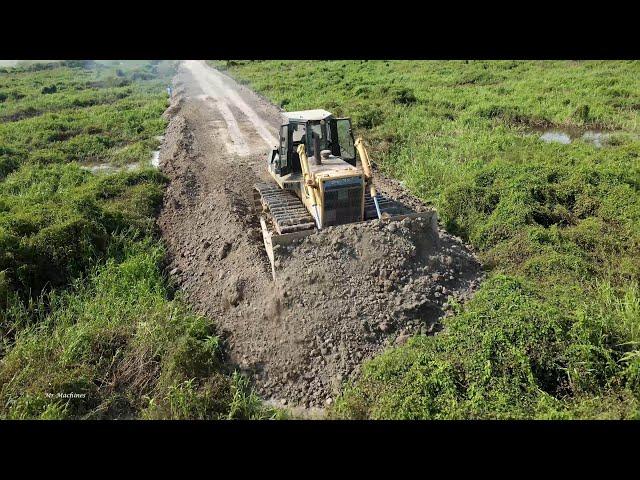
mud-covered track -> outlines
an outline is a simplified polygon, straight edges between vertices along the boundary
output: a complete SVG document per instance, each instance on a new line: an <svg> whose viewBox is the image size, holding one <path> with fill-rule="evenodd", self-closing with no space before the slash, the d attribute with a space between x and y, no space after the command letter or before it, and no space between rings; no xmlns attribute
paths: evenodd
<svg viewBox="0 0 640 480"><path fill-rule="evenodd" d="M313 230L316 226L313 218L299 198L294 193L281 189L274 183L257 183L254 188L254 201L257 212L263 212L267 214L274 225L276 232L280 234L289 233L300 231Z"/></svg>

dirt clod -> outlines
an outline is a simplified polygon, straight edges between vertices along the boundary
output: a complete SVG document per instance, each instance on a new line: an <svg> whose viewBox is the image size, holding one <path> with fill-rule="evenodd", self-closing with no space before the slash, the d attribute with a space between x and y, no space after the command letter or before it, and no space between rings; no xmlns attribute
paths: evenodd
<svg viewBox="0 0 640 480"><path fill-rule="evenodd" d="M227 242L226 242L219 248L217 258L218 256L218 260L222 260L225 259L231 248L231 243Z"/></svg>

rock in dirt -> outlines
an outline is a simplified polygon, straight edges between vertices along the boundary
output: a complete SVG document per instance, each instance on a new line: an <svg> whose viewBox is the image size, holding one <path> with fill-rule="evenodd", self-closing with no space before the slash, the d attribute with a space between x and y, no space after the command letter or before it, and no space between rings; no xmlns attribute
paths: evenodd
<svg viewBox="0 0 640 480"><path fill-rule="evenodd" d="M399 345L403 345L408 341L411 336L408 334L402 334L398 336L394 342L394 344Z"/></svg>
<svg viewBox="0 0 640 480"><path fill-rule="evenodd" d="M242 289L242 283L238 280L233 280L230 284L225 291L225 298L230 305L236 307L240 302L243 298Z"/></svg>
<svg viewBox="0 0 640 480"><path fill-rule="evenodd" d="M224 242L224 244L219 248L218 253L218 260L223 260L228 254L232 246L233 245L229 242Z"/></svg>

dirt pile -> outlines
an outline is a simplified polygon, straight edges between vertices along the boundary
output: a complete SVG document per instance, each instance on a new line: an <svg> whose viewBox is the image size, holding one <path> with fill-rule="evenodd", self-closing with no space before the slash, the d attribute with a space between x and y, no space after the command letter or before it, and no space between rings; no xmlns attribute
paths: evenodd
<svg viewBox="0 0 640 480"><path fill-rule="evenodd" d="M448 311L449 296L464 301L474 290L482 273L476 260L461 242L419 219L331 227L276 251L278 281L272 281L270 264L264 250L258 217L252 210L254 182L269 180L263 161L268 149L255 127L257 111L266 120L262 127L277 131L277 109L245 89L234 90L244 98L242 108L233 108L234 97L225 96L233 86L222 76L208 83L205 69L182 68L177 78L174 97L169 112L171 119L160 153L160 168L170 177L158 223L168 250L168 270L194 308L214 320L227 345L229 367L249 372L258 392L266 399L291 406L322 407L333 402L343 381L356 376L362 363L393 343L402 343L415 333L432 334L438 331L438 319ZM427 208L409 194L397 183L378 175L379 190L419 211ZM240 136L252 155L240 155L231 143ZM235 118L229 128L237 129L232 137L223 134L231 113Z"/></svg>
<svg viewBox="0 0 640 480"><path fill-rule="evenodd" d="M366 225L348 225L330 228L305 238L294 245L276 248L277 280L274 284L270 311L260 320L275 325L289 325L296 330L289 360L270 368L268 378L259 371L254 372L262 394L268 397L286 398L296 404L315 406L331 403L340 389L342 382L356 375L363 360L372 357L389 345L403 343L414 333L431 334L439 329L438 319L448 311L450 297L464 302L476 287L479 267L475 258L453 239L447 236L440 237L424 219L407 219L400 221L373 221Z"/></svg>

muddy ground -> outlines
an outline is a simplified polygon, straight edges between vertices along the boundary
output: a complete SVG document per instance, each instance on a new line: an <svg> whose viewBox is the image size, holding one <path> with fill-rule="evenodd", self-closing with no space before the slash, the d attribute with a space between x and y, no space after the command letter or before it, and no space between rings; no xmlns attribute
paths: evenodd
<svg viewBox="0 0 640 480"><path fill-rule="evenodd" d="M269 180L264 157L276 143L281 110L201 61L183 61L174 82L174 97L166 115L171 119L160 152L160 168L171 178L158 223L168 248L170 273L196 310L214 319L227 344L230 366L249 373L260 396L269 401L295 408L318 409L334 402L342 383L356 376L363 361L382 351L387 345L404 343L414 333L434 334L440 329L438 319L449 312L450 297L465 302L477 287L483 273L472 251L459 240L440 230L437 235L420 219L331 227L277 251L278 281L272 281L270 265L263 246L259 220L252 210L254 182ZM382 193L419 211L428 208L402 188L399 183L378 175L377 184Z"/></svg>

